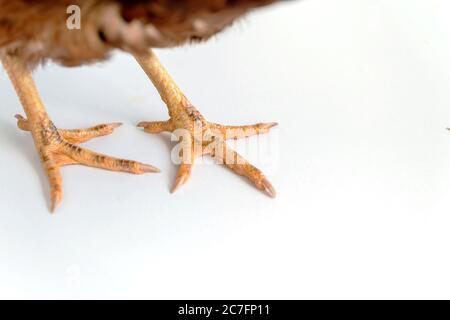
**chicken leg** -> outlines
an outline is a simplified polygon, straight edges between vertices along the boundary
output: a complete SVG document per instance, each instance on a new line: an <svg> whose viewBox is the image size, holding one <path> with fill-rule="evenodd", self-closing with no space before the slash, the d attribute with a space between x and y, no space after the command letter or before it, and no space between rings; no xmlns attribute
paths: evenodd
<svg viewBox="0 0 450 320"><path fill-rule="evenodd" d="M66 130L58 130L53 124L49 117L41 100L33 80L30 68L15 57L4 54L0 56L3 64L13 84L24 109L27 119L17 114L18 127L23 130L31 132L36 147L49 180L51 201L50 208L53 213L62 200L62 179L60 171L60 167L67 165L77 164L109 170L138 174L150 172L158 172L159 170L152 166L134 161L124 160L103 155L87 149L79 147L78 144L94 138L109 134L120 125L119 123L105 124L88 129Z"/></svg>
<svg viewBox="0 0 450 320"><path fill-rule="evenodd" d="M195 159L200 156L209 155L213 157L216 162L223 164L234 172L248 179L259 189L264 191L273 198L277 195L274 188L261 171L247 161L225 143L225 139L237 139L268 132L277 123L262 123L244 126L225 126L206 121L200 113L189 101L171 78L154 53L150 51L146 53L133 55L155 86L160 94L168 109L170 118L168 121L142 122L137 125L150 133L171 132L176 134L182 142L180 165L172 193L187 181L191 174Z"/></svg>

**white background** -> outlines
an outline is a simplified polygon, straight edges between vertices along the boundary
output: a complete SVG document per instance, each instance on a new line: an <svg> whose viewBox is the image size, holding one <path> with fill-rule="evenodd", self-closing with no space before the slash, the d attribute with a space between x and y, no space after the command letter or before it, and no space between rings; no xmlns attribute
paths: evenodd
<svg viewBox="0 0 450 320"><path fill-rule="evenodd" d="M49 112L57 126L64 128L83 127L105 122L122 121L126 124L112 135L85 144L98 151L151 163L162 169L162 173L134 176L81 167L63 168L65 198L62 206L54 217L48 213L48 186L29 134L16 129L13 115L22 110L4 71L0 71L0 162L0 298L419 298L450 298L450 133L446 129L450 122L450 2L446 0L310 0L272 7L256 13L207 44L158 52L163 62L206 119L227 124L279 121L281 127L270 135L240 143L237 148L266 172L280 194L274 201L218 165L197 165L190 181L173 196L168 192L177 170L170 160L171 143L169 135L149 135L134 126L138 121L167 119L167 111L151 84L131 56L116 54L111 61L92 67L65 69L51 65L36 73L36 79ZM249 152L256 143L273 146L269 162Z"/></svg>

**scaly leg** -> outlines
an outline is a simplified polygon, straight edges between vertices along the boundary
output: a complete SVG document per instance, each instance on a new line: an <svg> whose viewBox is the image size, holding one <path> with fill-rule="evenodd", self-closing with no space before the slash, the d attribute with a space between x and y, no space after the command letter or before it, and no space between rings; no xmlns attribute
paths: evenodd
<svg viewBox="0 0 450 320"><path fill-rule="evenodd" d="M204 155L211 155L217 162L222 163L234 172L249 179L257 188L266 192L274 198L276 193L274 188L260 170L253 166L225 143L225 139L237 139L268 132L277 123L262 123L244 126L225 126L206 121L196 108L192 105L172 79L153 52L149 51L145 54L136 54L135 58L148 76L157 89L168 108L170 119L166 121L148 122L142 122L137 125L149 133L174 132L183 136L183 144L187 144L188 148L183 148L183 153L190 153L190 155L183 154L182 160L172 192L187 181L191 173L195 158Z"/></svg>
<svg viewBox="0 0 450 320"><path fill-rule="evenodd" d="M2 55L1 60L13 84L23 106L27 119L16 114L19 129L31 132L36 147L49 180L51 203L50 208L52 213L62 200L62 179L60 171L60 167L67 165L77 164L109 170L138 174L149 172L158 172L158 168L138 162L110 157L78 146L79 143L87 141L93 138L109 134L121 124L117 123L106 124L87 129L71 130L59 130L54 126L45 109L33 80L31 70L19 60L10 55Z"/></svg>

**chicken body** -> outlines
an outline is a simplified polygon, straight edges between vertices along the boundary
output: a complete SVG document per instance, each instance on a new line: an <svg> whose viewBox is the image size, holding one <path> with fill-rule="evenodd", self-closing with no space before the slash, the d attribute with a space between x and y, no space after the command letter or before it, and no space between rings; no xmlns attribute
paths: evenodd
<svg viewBox="0 0 450 320"><path fill-rule="evenodd" d="M225 140L231 138L236 139L267 132L277 123L261 123L243 126L226 126L206 121L180 90L150 48L175 47L186 43L205 40L232 24L235 20L254 8L273 3L277 0L67 0L0 0L0 58L17 92L27 117L17 116L19 129L31 132L37 150L50 183L51 208L52 212L62 200L62 180L59 168L66 165L78 164L116 171L138 174L159 171L155 167L135 161L119 159L97 153L79 146L82 142L111 133L120 123L105 124L86 129L66 130L56 128L47 113L32 78L32 69L47 59L68 66L75 66L105 60L113 49L120 49L132 53L157 89L168 108L170 119L166 121L141 122L138 126L150 133L169 132L184 130L185 135L181 137L185 147L181 153L182 159L172 192L185 183L190 177L196 157L210 155L236 173L248 179L258 188L275 197L275 190L261 171L252 165L225 144Z"/></svg>
<svg viewBox="0 0 450 320"><path fill-rule="evenodd" d="M76 66L105 59L113 48L119 48L133 53L144 52L150 48L172 47L191 42L206 40L226 27L253 8L275 2L273 0L140 0L0 0L0 50L13 54L32 66L49 59L68 66ZM79 28L67 27L76 12L75 6L80 9Z"/></svg>

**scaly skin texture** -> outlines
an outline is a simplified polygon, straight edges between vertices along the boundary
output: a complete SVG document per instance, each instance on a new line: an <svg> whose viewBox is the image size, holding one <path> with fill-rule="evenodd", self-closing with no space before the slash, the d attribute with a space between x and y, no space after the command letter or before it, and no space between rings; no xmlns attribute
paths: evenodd
<svg viewBox="0 0 450 320"><path fill-rule="evenodd" d="M111 133L119 124L110 124L82 130L58 130L51 121L41 101L31 75L33 68L49 60L66 66L78 66L102 61L108 58L112 50L119 49L135 55L161 94L169 109L170 120L166 122L141 123L147 132L176 131L183 129L189 133L183 136L183 157L174 190L188 179L196 156L210 155L238 174L247 178L259 188L274 196L275 190L261 172L225 144L226 138L240 138L266 132L275 124L271 123L248 126L224 126L208 122L202 116L181 92L153 54L148 52L149 48L175 47L188 43L205 41L230 26L238 19L254 9L279 2L275 0L49 0L0 0L0 58L8 72L25 110L26 118L18 116L18 124L21 129L31 132L34 142L50 181L52 211L59 204L62 198L60 167L71 164L81 164L116 171L139 173L157 171L154 167L131 161L117 159L98 154L78 146L80 142ZM67 23L78 15L74 13L68 15L73 4L79 7L79 26L71 29ZM200 130L200 139L195 132Z"/></svg>
<svg viewBox="0 0 450 320"><path fill-rule="evenodd" d="M105 124L86 129L66 130L58 130L51 121L40 98L32 77L31 70L18 59L2 54L1 60L16 90L28 119L16 114L19 129L31 132L36 147L49 180L51 201L50 208L53 213L62 200L62 180L60 169L63 166L77 164L109 170L138 174L149 172L160 172L155 167L134 161L120 159L107 156L78 146L79 143L87 141L91 139L109 134L120 125L119 123Z"/></svg>
<svg viewBox="0 0 450 320"><path fill-rule="evenodd" d="M157 89L168 109L170 118L168 121L141 122L137 125L149 133L172 132L181 131L182 144L187 147L182 150L190 150L189 154L183 156L172 192L176 190L187 181L191 174L194 162L197 157L210 154L217 162L222 163L234 172L250 180L257 188L266 192L273 197L277 196L274 188L261 171L251 164L225 143L225 139L237 139L268 132L277 123L261 123L253 125L239 126L225 126L206 121L200 113L189 101L175 83L153 52L142 54L135 54L136 59Z"/></svg>

